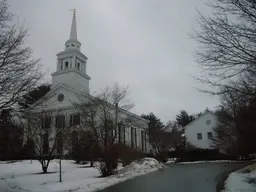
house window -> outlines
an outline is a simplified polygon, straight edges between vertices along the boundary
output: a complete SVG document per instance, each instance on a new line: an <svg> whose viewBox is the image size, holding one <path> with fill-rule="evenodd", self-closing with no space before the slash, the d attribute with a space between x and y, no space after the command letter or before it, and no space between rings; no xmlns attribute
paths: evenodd
<svg viewBox="0 0 256 192"><path fill-rule="evenodd" d="M76 114L74 114L70 115L70 126L76 125L80 125L80 114L78 113Z"/></svg>
<svg viewBox="0 0 256 192"><path fill-rule="evenodd" d="M202 140L202 133L197 133L197 140Z"/></svg>
<svg viewBox="0 0 256 192"><path fill-rule="evenodd" d="M125 144L125 127L123 123L119 123L118 125L119 139L119 143L121 144Z"/></svg>
<svg viewBox="0 0 256 192"><path fill-rule="evenodd" d="M209 125L211 124L211 120L206 120L206 124Z"/></svg>
<svg viewBox="0 0 256 192"><path fill-rule="evenodd" d="M131 147L136 149L137 147L137 132L136 128L131 128Z"/></svg>
<svg viewBox="0 0 256 192"><path fill-rule="evenodd" d="M212 132L209 132L207 133L208 139L212 139L213 137L213 136Z"/></svg>

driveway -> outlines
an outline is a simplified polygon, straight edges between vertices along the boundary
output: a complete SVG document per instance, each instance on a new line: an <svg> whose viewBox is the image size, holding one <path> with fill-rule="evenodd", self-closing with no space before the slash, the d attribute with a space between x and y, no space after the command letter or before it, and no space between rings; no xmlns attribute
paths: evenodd
<svg viewBox="0 0 256 192"><path fill-rule="evenodd" d="M163 171L158 171L142 176L132 179L108 188L102 191L103 192L140 192L203 192L216 192L216 186L219 181L222 177L222 175L233 170L241 168L247 164L245 163L202 163L200 164L173 164L171 165Z"/></svg>

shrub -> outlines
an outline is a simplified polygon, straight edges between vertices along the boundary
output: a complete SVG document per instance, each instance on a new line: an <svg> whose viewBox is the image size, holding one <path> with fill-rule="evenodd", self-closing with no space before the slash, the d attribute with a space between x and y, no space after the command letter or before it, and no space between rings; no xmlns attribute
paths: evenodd
<svg viewBox="0 0 256 192"><path fill-rule="evenodd" d="M143 152L141 152L138 150L125 145L119 144L115 146L118 152L118 156L121 161L122 161L123 165L126 165L130 163L135 160L137 160L146 156L145 155Z"/></svg>
<svg viewBox="0 0 256 192"><path fill-rule="evenodd" d="M213 149L194 149L192 150L179 152L178 157L180 162L181 161L191 161L208 160L227 160L234 159L235 157L223 154L218 151L219 150Z"/></svg>

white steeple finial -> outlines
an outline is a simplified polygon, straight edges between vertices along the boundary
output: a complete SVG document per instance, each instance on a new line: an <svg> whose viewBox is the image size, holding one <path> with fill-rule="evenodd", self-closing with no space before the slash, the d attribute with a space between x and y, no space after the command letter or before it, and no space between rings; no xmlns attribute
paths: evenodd
<svg viewBox="0 0 256 192"><path fill-rule="evenodd" d="M76 19L76 9L71 9L73 12L73 16L71 28L70 36L70 40L77 40L77 34Z"/></svg>

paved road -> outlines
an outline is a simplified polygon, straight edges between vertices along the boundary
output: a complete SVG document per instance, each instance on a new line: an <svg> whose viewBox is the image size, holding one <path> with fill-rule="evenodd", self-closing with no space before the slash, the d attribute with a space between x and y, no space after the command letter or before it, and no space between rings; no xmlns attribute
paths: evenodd
<svg viewBox="0 0 256 192"><path fill-rule="evenodd" d="M102 191L103 192L158 192L216 192L216 186L218 182L221 178L223 174L229 171L240 168L246 165L245 163L203 163L201 164L187 164L181 165L177 164L173 164L162 172L158 171L139 177L132 179L114 186L108 188Z"/></svg>

